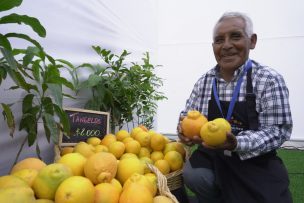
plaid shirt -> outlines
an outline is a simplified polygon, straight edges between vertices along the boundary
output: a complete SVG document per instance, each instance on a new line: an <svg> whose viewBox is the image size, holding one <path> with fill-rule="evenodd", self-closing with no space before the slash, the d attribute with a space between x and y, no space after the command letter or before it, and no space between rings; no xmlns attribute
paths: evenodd
<svg viewBox="0 0 304 203"><path fill-rule="evenodd" d="M274 70L268 67L263 66L252 60L252 77L253 91L256 95L256 110L259 114L259 129L256 131L250 130L242 131L236 136L237 142L237 146L234 151L239 155L240 159L245 160L273 150L279 148L285 141L290 139L292 128L292 118L288 99L289 95L288 89L282 76ZM230 101L232 98L233 91L244 68L244 65L234 72L233 79L229 82L227 82L219 76L219 71L218 67L215 67L202 76L195 84L190 96L186 103L186 107L180 114L185 116L189 110L197 110L206 116L208 116L208 102L211 98L212 90L212 81L215 76L218 80L217 85L220 100L225 101ZM247 78L245 73L237 101L244 101L245 99Z"/></svg>

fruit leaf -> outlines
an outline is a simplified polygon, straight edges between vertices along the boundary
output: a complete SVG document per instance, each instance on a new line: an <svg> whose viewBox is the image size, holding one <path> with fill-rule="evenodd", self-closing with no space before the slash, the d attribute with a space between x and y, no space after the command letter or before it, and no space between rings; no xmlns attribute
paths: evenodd
<svg viewBox="0 0 304 203"><path fill-rule="evenodd" d="M4 119L5 119L10 130L10 135L12 138L15 130L15 124L14 117L10 108L9 105L2 103L1 103L3 110L2 115L3 113Z"/></svg>
<svg viewBox="0 0 304 203"><path fill-rule="evenodd" d="M19 24L23 23L30 26L33 30L34 31L41 37L45 37L46 35L46 31L44 27L41 24L39 20L33 17L32 17L25 15L19 15L14 13L9 15L1 17L0 20L0 24L14 23L18 23Z"/></svg>
<svg viewBox="0 0 304 203"><path fill-rule="evenodd" d="M44 119L43 118L44 126L44 127L48 129L45 131L50 133L50 136L55 144L58 144L59 136L59 130L57 124L54 119L54 118L51 114L45 113L44 112L42 116Z"/></svg>
<svg viewBox="0 0 304 203"><path fill-rule="evenodd" d="M22 2L22 0L1 0L0 3L0 11L4 11L12 9L12 8L20 6Z"/></svg>

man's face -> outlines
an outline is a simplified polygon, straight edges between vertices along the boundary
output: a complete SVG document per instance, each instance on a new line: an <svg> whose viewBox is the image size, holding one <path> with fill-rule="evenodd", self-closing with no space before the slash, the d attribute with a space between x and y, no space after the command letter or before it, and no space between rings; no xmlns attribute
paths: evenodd
<svg viewBox="0 0 304 203"><path fill-rule="evenodd" d="M228 71L230 72L235 70L243 64L248 58L250 49L254 49L256 42L256 36L255 34L250 37L247 36L245 32L245 23L242 18L233 17L225 19L216 25L214 35L214 39L212 44L215 57L218 64L223 71Z"/></svg>

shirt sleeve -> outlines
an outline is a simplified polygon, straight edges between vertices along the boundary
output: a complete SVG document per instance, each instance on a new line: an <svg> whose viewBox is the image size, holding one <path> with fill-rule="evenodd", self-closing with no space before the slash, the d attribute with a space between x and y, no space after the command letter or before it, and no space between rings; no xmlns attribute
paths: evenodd
<svg viewBox="0 0 304 203"><path fill-rule="evenodd" d="M201 101L202 96L201 95L202 91L201 90L201 80L198 80L195 84L188 99L187 98L186 104L184 110L181 111L180 116L186 116L187 112L191 110L196 110L201 111L202 102Z"/></svg>
<svg viewBox="0 0 304 203"><path fill-rule="evenodd" d="M293 126L289 102L289 93L282 76L278 74L275 76L274 74L270 74L265 80L257 84L257 88L263 91L258 92L259 104L259 129L256 131L249 130L240 132L237 137L238 144L234 151L238 152L240 157L242 160L254 157L265 153L278 148L287 140L289 140L291 135Z"/></svg>

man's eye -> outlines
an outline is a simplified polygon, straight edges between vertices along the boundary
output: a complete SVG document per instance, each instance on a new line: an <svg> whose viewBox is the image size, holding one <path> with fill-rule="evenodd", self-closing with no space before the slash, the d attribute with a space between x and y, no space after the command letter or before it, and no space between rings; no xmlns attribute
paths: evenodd
<svg viewBox="0 0 304 203"><path fill-rule="evenodd" d="M239 34L234 34L230 37L235 40L242 38L241 37L241 35Z"/></svg>
<svg viewBox="0 0 304 203"><path fill-rule="evenodd" d="M216 38L214 41L215 44L220 44L224 42L224 39L220 38Z"/></svg>

